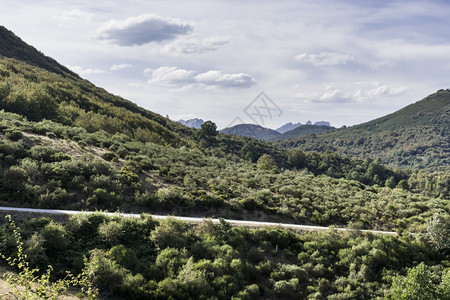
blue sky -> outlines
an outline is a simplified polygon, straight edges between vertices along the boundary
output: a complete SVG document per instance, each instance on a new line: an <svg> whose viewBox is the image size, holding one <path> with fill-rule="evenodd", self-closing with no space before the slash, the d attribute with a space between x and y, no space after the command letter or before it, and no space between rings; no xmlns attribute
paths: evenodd
<svg viewBox="0 0 450 300"><path fill-rule="evenodd" d="M445 1L333 1L327 0L281 1L203 1L87 0L61 1L51 0L33 1L18 0L0 2L0 24L13 31L25 41L75 71L88 80L139 105L173 119L197 117L215 121L221 129L239 117L244 123L252 120L243 111L263 91L282 112L265 121L266 126L276 128L287 122L328 121L335 126L358 124L392 112L418 100L439 89L449 87L448 80L450 72L450 4Z"/></svg>

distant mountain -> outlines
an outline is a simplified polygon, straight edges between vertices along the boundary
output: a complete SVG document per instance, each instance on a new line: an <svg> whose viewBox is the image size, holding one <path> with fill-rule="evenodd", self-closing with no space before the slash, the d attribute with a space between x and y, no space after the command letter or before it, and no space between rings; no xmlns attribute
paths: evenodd
<svg viewBox="0 0 450 300"><path fill-rule="evenodd" d="M192 128L194 128L199 129L204 122L204 120L196 118L192 119L186 120L181 119L176 122L183 124L182 125Z"/></svg>
<svg viewBox="0 0 450 300"><path fill-rule="evenodd" d="M286 140L293 139L312 134L319 134L330 130L335 129L334 127L322 125L318 126L319 125L303 125L291 130L286 132L278 136L271 140ZM330 123L326 122L324 122L328 124Z"/></svg>
<svg viewBox="0 0 450 300"><path fill-rule="evenodd" d="M275 130L282 134L286 132L294 129L302 125L300 122L296 123L289 122L278 128Z"/></svg>
<svg viewBox="0 0 450 300"><path fill-rule="evenodd" d="M317 136L306 136L278 142L278 145L290 148L299 148L306 151L313 150L322 151L326 149L359 158L381 158L384 163L399 167L437 169L450 168L450 90L439 90L439 91L417 102L386 116L362 124L327 132Z"/></svg>
<svg viewBox="0 0 450 300"><path fill-rule="evenodd" d="M233 135L251 137L266 141L271 140L280 135L282 135L277 131L263 127L259 125L251 124L239 124L237 125L223 129L220 132Z"/></svg>
<svg viewBox="0 0 450 300"><path fill-rule="evenodd" d="M330 127L331 126L329 122L325 121L319 121L317 122L316 122L312 125L321 126L326 126Z"/></svg>

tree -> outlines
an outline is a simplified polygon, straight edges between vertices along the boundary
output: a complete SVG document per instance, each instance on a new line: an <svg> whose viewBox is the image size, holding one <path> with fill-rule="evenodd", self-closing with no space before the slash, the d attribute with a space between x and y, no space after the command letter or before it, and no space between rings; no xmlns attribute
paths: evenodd
<svg viewBox="0 0 450 300"><path fill-rule="evenodd" d="M433 246L437 252L437 258L439 262L440 256L440 251L450 248L450 224L449 219L437 213L432 216L432 218L428 220L427 225L427 234Z"/></svg>
<svg viewBox="0 0 450 300"><path fill-rule="evenodd" d="M201 127L196 133L197 138L201 140L204 140L210 144L213 140L217 134L217 127L215 123L211 121L207 121L201 125Z"/></svg>
<svg viewBox="0 0 450 300"><path fill-rule="evenodd" d="M256 162L259 156L259 152L254 143L252 142L247 142L241 149L241 156L245 159L249 160L253 162Z"/></svg>
<svg viewBox="0 0 450 300"><path fill-rule="evenodd" d="M298 150L293 150L289 152L288 157L288 161L291 166L298 169L305 168L306 166L306 156L302 151Z"/></svg>
<svg viewBox="0 0 450 300"><path fill-rule="evenodd" d="M275 160L268 154L264 154L259 158L257 162L258 168L262 170L273 171L277 169L277 166Z"/></svg>
<svg viewBox="0 0 450 300"><path fill-rule="evenodd" d="M420 265L408 270L407 276L396 276L393 280L393 284L391 290L391 295L390 299L397 300L403 300L415 299L419 300L438 299L446 299L444 294L448 294L443 281L441 285L435 285L432 281L432 275L428 267L422 262ZM443 280L449 275L445 274Z"/></svg>

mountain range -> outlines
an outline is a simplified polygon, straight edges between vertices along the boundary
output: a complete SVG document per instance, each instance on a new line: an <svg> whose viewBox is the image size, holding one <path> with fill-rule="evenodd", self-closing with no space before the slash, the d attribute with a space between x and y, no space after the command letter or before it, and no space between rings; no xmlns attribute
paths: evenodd
<svg viewBox="0 0 450 300"><path fill-rule="evenodd" d="M188 127L197 129L201 128L201 125L204 124L204 120L196 118L192 119L186 120L181 119L177 121L179 123L183 125Z"/></svg>

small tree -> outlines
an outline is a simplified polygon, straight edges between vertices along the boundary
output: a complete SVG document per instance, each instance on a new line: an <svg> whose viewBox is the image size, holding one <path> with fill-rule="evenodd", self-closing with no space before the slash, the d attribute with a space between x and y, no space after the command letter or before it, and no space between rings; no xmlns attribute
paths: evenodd
<svg viewBox="0 0 450 300"><path fill-rule="evenodd" d="M420 265L408 270L407 276L396 276L393 280L393 284L391 290L391 295L390 299L395 300L406 300L415 299L420 300L437 299L435 300L444 299L448 299L447 297L449 293L448 278L448 272L442 276L442 280L441 284L437 285L432 282L432 274L427 266L422 262Z"/></svg>
<svg viewBox="0 0 450 300"><path fill-rule="evenodd" d="M257 162L258 168L262 170L273 171L277 169L277 166L275 160L268 154L264 154L259 158Z"/></svg>
<svg viewBox="0 0 450 300"><path fill-rule="evenodd" d="M427 225L427 234L434 248L437 252L437 260L440 261L440 251L450 248L450 223L448 219L445 219L442 215L435 213L432 218L428 220Z"/></svg>
<svg viewBox="0 0 450 300"><path fill-rule="evenodd" d="M305 154L300 150L293 150L289 152L288 157L288 161L291 166L298 169L305 168L306 166L307 159Z"/></svg>
<svg viewBox="0 0 450 300"><path fill-rule="evenodd" d="M197 138L201 140L204 140L209 144L213 141L215 137L218 133L217 131L217 127L215 123L211 121L207 121L201 125L201 127L196 133Z"/></svg>

